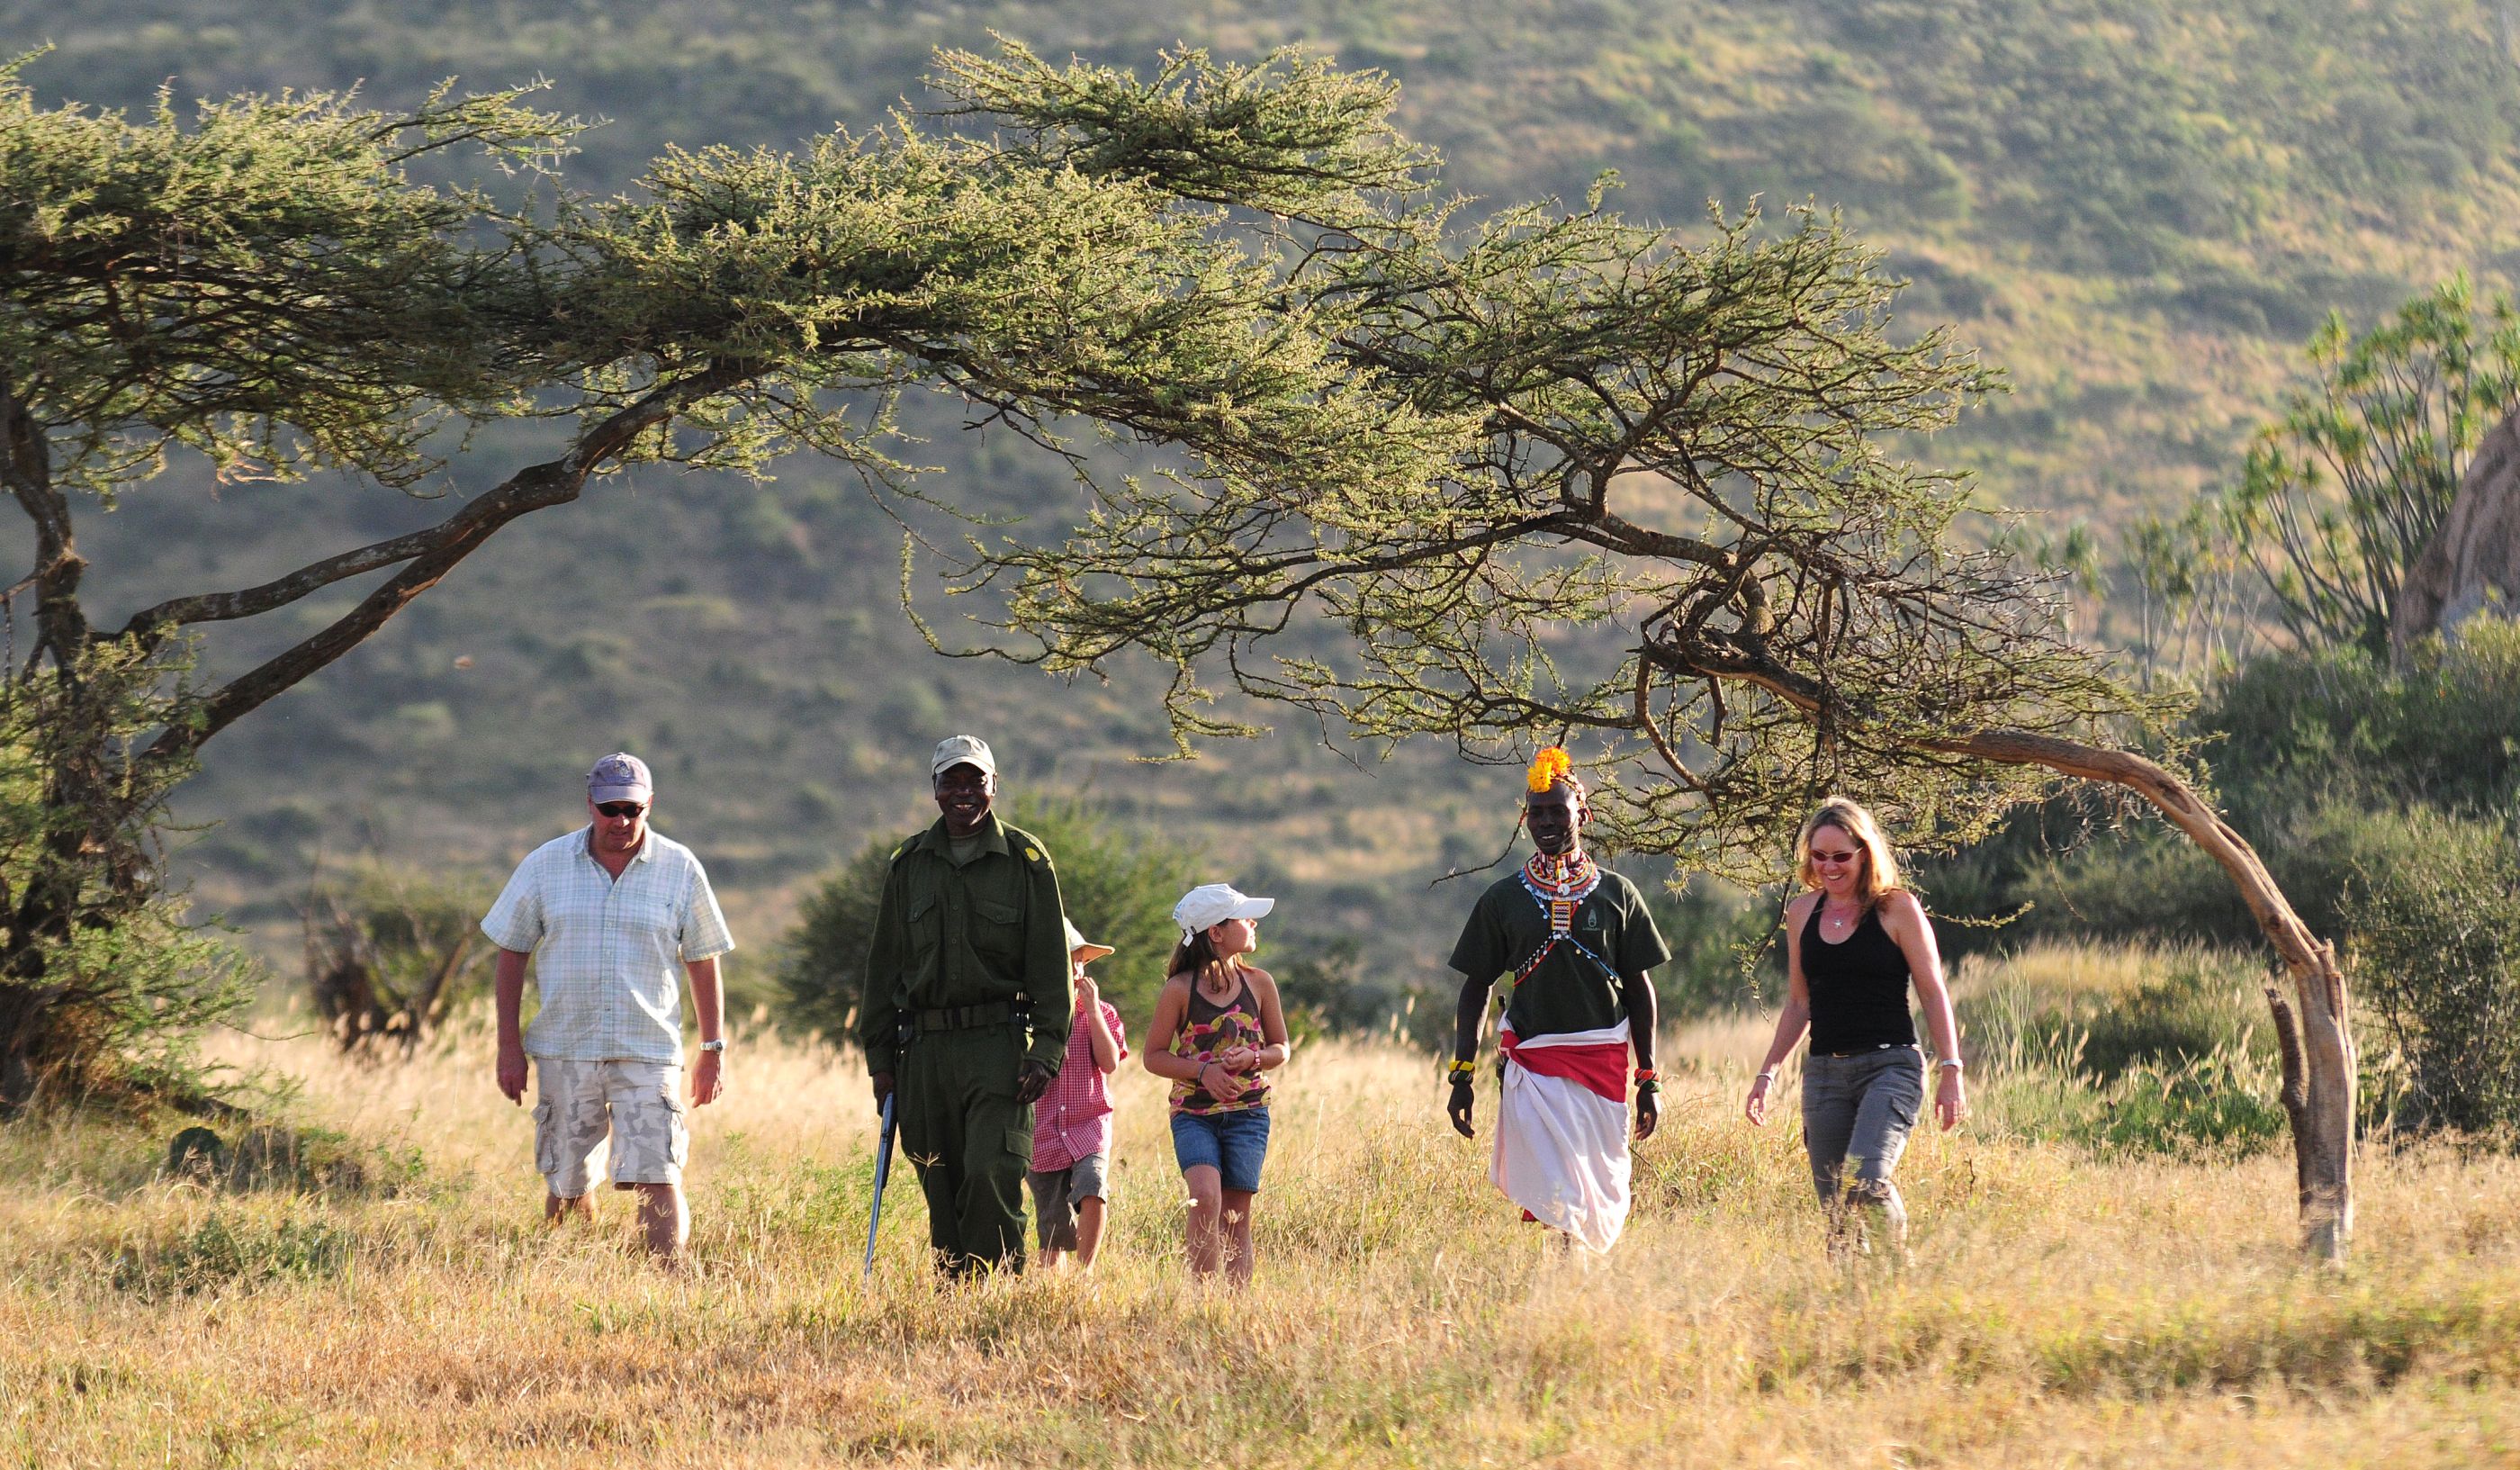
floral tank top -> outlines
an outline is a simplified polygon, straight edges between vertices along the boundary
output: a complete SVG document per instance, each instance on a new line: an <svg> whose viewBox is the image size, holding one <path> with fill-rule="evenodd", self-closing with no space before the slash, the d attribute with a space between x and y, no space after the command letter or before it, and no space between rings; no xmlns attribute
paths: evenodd
<svg viewBox="0 0 2520 1470"><path fill-rule="evenodd" d="M1194 978L1182 1028L1174 1040L1173 1055L1206 1062L1218 1052L1239 1045L1256 1049L1266 1044L1257 1005L1247 979L1241 979L1236 995L1223 1005L1207 1000ZM1252 1073L1250 1084L1232 1101L1222 1101L1192 1080L1176 1080L1171 1088L1170 1106L1172 1113L1204 1116L1265 1107L1270 1089L1264 1073Z"/></svg>

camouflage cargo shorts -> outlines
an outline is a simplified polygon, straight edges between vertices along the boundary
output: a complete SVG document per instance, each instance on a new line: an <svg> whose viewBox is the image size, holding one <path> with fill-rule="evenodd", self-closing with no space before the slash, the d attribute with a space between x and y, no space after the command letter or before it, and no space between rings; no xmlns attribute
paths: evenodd
<svg viewBox="0 0 2520 1470"><path fill-rule="evenodd" d="M689 1147L687 1107L681 1096L682 1068L669 1064L626 1060L591 1061L537 1058L536 1163L553 1195L570 1199L586 1194L600 1169L619 1189L639 1184L680 1184Z"/></svg>

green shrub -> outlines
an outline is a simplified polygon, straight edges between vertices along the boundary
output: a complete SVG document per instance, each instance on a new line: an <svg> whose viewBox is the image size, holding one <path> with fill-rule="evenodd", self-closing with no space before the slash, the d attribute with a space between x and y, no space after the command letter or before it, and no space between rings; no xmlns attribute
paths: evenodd
<svg viewBox="0 0 2520 1470"><path fill-rule="evenodd" d="M268 1223L223 1212L214 1212L189 1233L163 1242L126 1244L117 1254L110 1275L114 1288L152 1301L234 1285L248 1286L280 1279L322 1279L342 1276L351 1262L353 1242L350 1232L327 1220L287 1218Z"/></svg>
<svg viewBox="0 0 2520 1470"><path fill-rule="evenodd" d="M1689 1018L1756 1008L1764 995L1771 999L1782 993L1783 954L1779 926L1783 890L1748 891L1705 875L1689 875L1677 891L1664 884L1642 884L1648 907L1674 957L1653 973L1661 1013L1668 1018Z"/></svg>
<svg viewBox="0 0 2520 1470"><path fill-rule="evenodd" d="M480 873L445 874L394 868L370 861L311 886L303 918L305 982L315 1006L344 1051L408 1057L460 1004L489 991L495 950L478 926L497 895Z"/></svg>
<svg viewBox="0 0 2520 1470"><path fill-rule="evenodd" d="M2371 802L2422 802L2456 810L2505 809L2520 798L2520 622L2480 616L2461 626L2456 640L2423 639L2401 669L2355 647L2272 656L2253 661L2217 688L2194 716L2234 819L2248 831L2252 812L2297 804L2307 794L2352 795Z"/></svg>
<svg viewBox="0 0 2520 1470"><path fill-rule="evenodd" d="M2348 885L2368 889L2388 864L2436 862L2406 824L2409 810L2461 814L2496 830L2520 802L2520 623L2482 618L2463 626L2457 641L2426 640L2401 669L2354 648L2264 657L2213 689L2191 723L2214 766L2219 804L2314 932L2351 945L2369 906L2349 913ZM2102 936L2262 948L2264 938L2227 875L2184 836L2150 818L2104 830L2088 802L2063 797L2019 815L1995 837L1963 852L1916 865L1934 911L1971 917L2019 913L2004 929L1947 932L1946 948L1958 954L1999 944Z"/></svg>
<svg viewBox="0 0 2520 1470"><path fill-rule="evenodd" d="M2289 1122L2279 1103L2279 1067L2264 1058L2220 1050L2171 1066L2144 1061L2127 1069L2099 1093L2101 1108L2067 1130L2067 1138L2100 1151L2177 1155L2251 1152L2273 1145L2287 1135Z"/></svg>
<svg viewBox="0 0 2520 1470"><path fill-rule="evenodd" d="M2520 865L2507 825L2418 810L2364 814L2355 826L2343 897L2347 968L2363 1003L2381 1017L2405 1063L2409 1123L2479 1131L2520 1125Z"/></svg>
<svg viewBox="0 0 2520 1470"><path fill-rule="evenodd" d="M1397 981L1365 973L1361 946L1355 939L1343 937L1270 962L1289 1031L1297 1041L1324 1035L1390 1035L1431 1052L1449 1048L1455 1032L1457 991L1448 987Z"/></svg>
<svg viewBox="0 0 2520 1470"><path fill-rule="evenodd" d="M1956 985L1956 1013L1971 1055L1989 1055L2002 1065L2061 1066L2105 1085L2139 1068L2176 1070L2220 1054L2272 1060L2275 1051L2263 991L2264 966L2246 954L2193 944L2159 947L2040 946L2014 956L1970 962Z"/></svg>

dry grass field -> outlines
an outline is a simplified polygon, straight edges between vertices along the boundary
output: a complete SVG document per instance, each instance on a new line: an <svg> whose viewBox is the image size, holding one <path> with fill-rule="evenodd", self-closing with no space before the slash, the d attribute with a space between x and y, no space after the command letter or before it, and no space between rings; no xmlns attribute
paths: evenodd
<svg viewBox="0 0 2520 1470"><path fill-rule="evenodd" d="M1917 1143L1902 1172L1917 1222L1912 1266L1828 1266L1791 1125L1752 1131L1733 1113L1751 1028L1688 1035L1663 1132L1641 1153L1638 1213L1617 1254L1590 1266L1552 1261L1483 1180L1484 1150L1443 1129L1433 1068L1390 1049L1325 1043L1285 1071L1258 1229L1264 1259L1248 1295L1194 1290L1174 1245L1180 1199L1152 1079L1124 1068L1113 1236L1098 1271L942 1288L923 1270L922 1207L906 1173L896 1181L874 1284L860 1282L873 1120L855 1063L764 1035L740 1042L730 1097L697 1116L695 1273L667 1280L637 1258L622 1198L589 1231L542 1229L527 1115L497 1098L477 1027L408 1067L351 1067L314 1038L224 1041L225 1060L298 1080L280 1111L359 1171L215 1187L165 1176L168 1124L37 1121L0 1129L0 1461L23 1466L1061 1464L1178 1465L2474 1465L2520 1462L2520 1165L2502 1156L2366 1150L2356 1265L2340 1278L2295 1264L2285 1161L2120 1162L2025 1140L2002 1119Z"/></svg>

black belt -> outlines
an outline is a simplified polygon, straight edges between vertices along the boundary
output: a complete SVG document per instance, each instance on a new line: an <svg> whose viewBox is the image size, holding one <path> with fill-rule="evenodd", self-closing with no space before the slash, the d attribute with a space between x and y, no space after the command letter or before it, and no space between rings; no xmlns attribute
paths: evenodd
<svg viewBox="0 0 2520 1470"><path fill-rule="evenodd" d="M969 1030L1012 1024L1030 1024L1030 1004L1025 1001L1011 1002L1001 1001L955 1007L920 1010L912 1014L913 1029L918 1034Z"/></svg>

